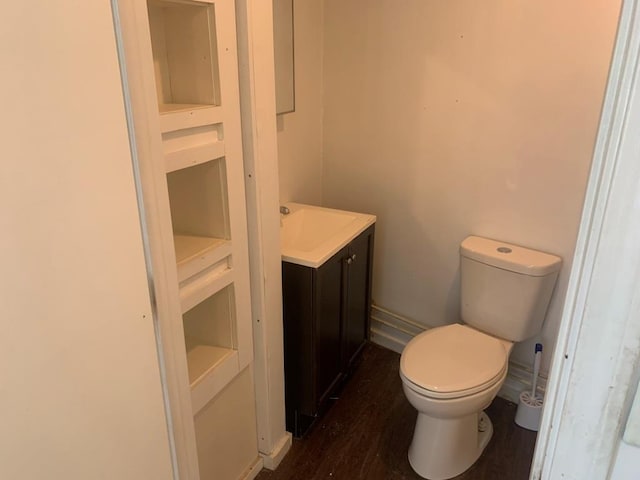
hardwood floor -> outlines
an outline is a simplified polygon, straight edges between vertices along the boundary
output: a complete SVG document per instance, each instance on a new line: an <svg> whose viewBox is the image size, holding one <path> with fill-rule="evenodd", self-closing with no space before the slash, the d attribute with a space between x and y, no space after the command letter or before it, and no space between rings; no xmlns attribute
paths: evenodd
<svg viewBox="0 0 640 480"><path fill-rule="evenodd" d="M257 480L313 480L330 478L340 480L365 479L378 480L421 479L411 468L407 459L407 454L417 413L404 397L398 372L400 355L373 344L368 344L364 350L359 366L331 408L310 430L303 439L295 439L291 449L276 471L262 470ZM536 434L518 427L514 422L516 405L497 397L487 411L494 427L494 435L479 461L455 480L527 480L535 442Z"/></svg>

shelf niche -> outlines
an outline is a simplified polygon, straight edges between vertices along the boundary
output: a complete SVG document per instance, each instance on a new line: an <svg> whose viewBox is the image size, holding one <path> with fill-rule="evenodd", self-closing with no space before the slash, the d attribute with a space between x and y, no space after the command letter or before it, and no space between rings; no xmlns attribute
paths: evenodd
<svg viewBox="0 0 640 480"><path fill-rule="evenodd" d="M147 3L157 92L160 114L220 105L219 72L216 41L214 5L180 0L149 0Z"/></svg>
<svg viewBox="0 0 640 480"><path fill-rule="evenodd" d="M192 236L216 238L230 241L230 232L228 210L226 171L224 158L167 173L167 179L171 216L174 234Z"/></svg>
<svg viewBox="0 0 640 480"><path fill-rule="evenodd" d="M192 389L216 371L218 367L235 356L237 347L235 328L234 292L233 285L229 285L186 312L183 316L185 339L189 377L189 381Z"/></svg>
<svg viewBox="0 0 640 480"><path fill-rule="evenodd" d="M182 282L221 261L231 255L230 229L228 212L226 174L224 158L167 173L167 180L171 217L174 235L174 245L177 263L179 282Z"/></svg>

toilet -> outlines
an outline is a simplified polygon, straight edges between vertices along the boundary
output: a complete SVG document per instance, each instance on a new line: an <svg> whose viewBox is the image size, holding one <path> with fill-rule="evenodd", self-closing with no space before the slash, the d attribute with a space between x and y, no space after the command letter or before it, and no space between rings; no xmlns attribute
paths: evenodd
<svg viewBox="0 0 640 480"><path fill-rule="evenodd" d="M474 464L488 443L493 433L491 421L483 410L492 402L503 384L507 374L509 356L514 343L527 339L538 333L541 329L561 264L561 257L502 242L470 235L460 245L461 275L461 288L460 299L462 324L455 324L429 329L413 338L406 346L401 356L400 371L404 393L418 415L408 455L411 466L422 477L431 480L445 480L461 474Z"/></svg>

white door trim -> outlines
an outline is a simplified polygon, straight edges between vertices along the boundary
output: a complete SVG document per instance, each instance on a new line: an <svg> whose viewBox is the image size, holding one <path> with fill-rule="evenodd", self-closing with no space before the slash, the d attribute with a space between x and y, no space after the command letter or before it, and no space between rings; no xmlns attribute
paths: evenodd
<svg viewBox="0 0 640 480"><path fill-rule="evenodd" d="M619 443L624 419L628 412L630 395L635 389L635 370L640 360L640 292L637 287L640 276L640 139L640 82L638 75L640 44L640 18L637 0L626 0L623 4L608 84L566 300L550 373L541 428L529 479L602 479L608 477Z"/></svg>
<svg viewBox="0 0 640 480"><path fill-rule="evenodd" d="M291 435L285 429L284 384L284 364L281 275L278 163L275 96L272 1L241 0L236 2L239 56L239 76L243 142L251 280L251 299L253 316L254 370L258 440L258 448L267 469L275 469L291 446Z"/></svg>

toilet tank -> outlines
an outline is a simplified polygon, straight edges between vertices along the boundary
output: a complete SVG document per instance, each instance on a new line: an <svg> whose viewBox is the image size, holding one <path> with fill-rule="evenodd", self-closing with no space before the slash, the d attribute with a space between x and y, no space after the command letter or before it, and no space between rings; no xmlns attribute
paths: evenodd
<svg viewBox="0 0 640 480"><path fill-rule="evenodd" d="M463 241L460 248L461 262L461 317L464 322L477 329L498 337L516 342L524 340L538 333L541 329L562 261L560 257L515 245L471 235Z"/></svg>

